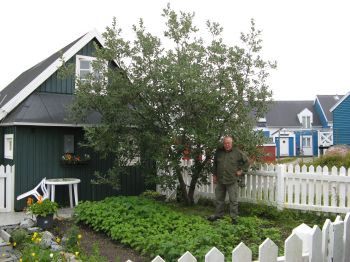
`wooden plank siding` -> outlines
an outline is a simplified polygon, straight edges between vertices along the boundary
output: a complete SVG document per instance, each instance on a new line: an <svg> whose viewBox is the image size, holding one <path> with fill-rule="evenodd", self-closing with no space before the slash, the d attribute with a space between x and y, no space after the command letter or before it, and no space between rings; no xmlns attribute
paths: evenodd
<svg viewBox="0 0 350 262"><path fill-rule="evenodd" d="M102 160L90 150L79 147L78 142L83 140L83 132L81 128L59 127L46 127L24 126L16 126L15 153L15 197L22 193L26 192L35 187L44 177L49 178L53 178L72 177L81 179L79 186L79 200L99 200L108 196L121 194L126 195L137 195L143 192L145 188L141 167L129 167L129 173L121 178L122 184L121 190L117 191L106 185L92 185L90 180L94 178L94 172L97 170L103 172L109 169L112 165L112 159ZM90 163L83 165L64 165L60 162L63 153L64 135L73 134L75 143L75 154L82 155L87 152L91 157ZM68 187L64 186L57 186L56 199L59 204L64 205L68 205ZM25 205L25 200L15 202L15 209L20 211Z"/></svg>
<svg viewBox="0 0 350 262"><path fill-rule="evenodd" d="M350 145L350 96L349 96L336 107L333 112L333 134L334 144L346 144Z"/></svg>
<svg viewBox="0 0 350 262"><path fill-rule="evenodd" d="M55 73L51 75L48 79L39 86L36 90L38 92L60 93L67 94L72 94L74 93L75 85L74 77L68 77L64 79L63 79L58 76L58 72L56 71ZM93 56L95 51L95 48L94 43L98 44L97 43L96 40L92 40L85 46L75 55L70 59L66 62L69 64L74 64L75 66L76 59L76 55Z"/></svg>

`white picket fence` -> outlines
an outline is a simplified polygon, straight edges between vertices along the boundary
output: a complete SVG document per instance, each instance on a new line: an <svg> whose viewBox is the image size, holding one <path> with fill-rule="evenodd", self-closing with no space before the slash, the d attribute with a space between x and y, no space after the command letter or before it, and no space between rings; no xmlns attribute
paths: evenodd
<svg viewBox="0 0 350 262"><path fill-rule="evenodd" d="M335 166L330 171L327 166L323 167L318 166L318 168L295 165L274 165L262 165L259 170L249 172L245 176L245 187L240 188L239 197L239 202L263 203L276 206L280 209L289 208L303 210L309 210L321 212L344 213L350 212L350 169L348 170L343 167L338 170ZM196 188L195 197L197 199L201 196L214 198L215 184L212 183ZM186 184L190 185L191 177L190 171L191 161L183 161L184 170L183 175ZM158 187L158 191L170 197L174 196L176 192L168 190L163 191ZM211 174L209 175L210 182L212 180Z"/></svg>
<svg viewBox="0 0 350 262"><path fill-rule="evenodd" d="M293 230L291 235L285 241L284 252L284 256L278 258L278 248L272 240L266 239L259 247L259 255L258 262L346 262L350 262L350 213L347 213L344 220L339 216L332 223L328 218L324 224L322 230L316 225L311 228L307 224L302 224ZM252 252L242 241L232 252L232 262L252 262ZM219 251L215 246L204 257L204 262L225 262L224 254ZM188 251L177 260L179 262L195 262L198 260ZM158 256L151 261L154 262L164 262L165 260ZM126 262L132 262L130 259Z"/></svg>
<svg viewBox="0 0 350 262"><path fill-rule="evenodd" d="M0 168L0 212L10 212L14 210L14 181L15 167L9 165L5 166L1 165Z"/></svg>

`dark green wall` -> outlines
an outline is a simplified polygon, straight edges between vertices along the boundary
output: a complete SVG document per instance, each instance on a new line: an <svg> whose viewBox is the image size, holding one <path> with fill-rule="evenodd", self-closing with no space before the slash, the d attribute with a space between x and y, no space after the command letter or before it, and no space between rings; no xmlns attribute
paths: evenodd
<svg viewBox="0 0 350 262"><path fill-rule="evenodd" d="M74 77L70 77L63 79L58 76L58 72L56 72L52 75L43 83L36 89L36 91L43 92L57 93L70 94L74 93L74 88L75 84ZM95 51L94 42L97 44L97 40L92 40L80 50L77 54L78 55L91 56L93 56ZM75 64L76 59L76 55L74 55L71 59L69 59L67 63L76 65Z"/></svg>
<svg viewBox="0 0 350 262"><path fill-rule="evenodd" d="M92 185L90 181L94 178L94 172L98 170L103 172L109 169L112 165L112 160L102 160L95 154L89 150L80 148L78 144L83 138L83 132L81 128L55 127L16 126L15 131L16 135L15 140L15 152L14 156L15 172L15 197L35 187L44 177L49 178L54 178L71 177L78 178L82 181L79 185L79 200L99 200L108 196L121 194L126 195L137 195L144 191L144 181L139 167L130 167L128 175L123 176L121 180L122 186L120 191L114 190L110 187L105 185ZM64 135L73 134L75 142L75 154L82 155L87 152L91 157L90 162L86 165L63 165L60 160L63 154ZM56 201L62 205L67 205L69 202L67 186L56 186ZM25 200L16 201L15 206L16 210L21 209L25 206Z"/></svg>

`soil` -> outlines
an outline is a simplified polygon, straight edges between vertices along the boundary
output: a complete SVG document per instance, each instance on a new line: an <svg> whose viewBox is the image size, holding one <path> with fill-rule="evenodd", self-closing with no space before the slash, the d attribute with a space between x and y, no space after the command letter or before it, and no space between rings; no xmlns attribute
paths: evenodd
<svg viewBox="0 0 350 262"><path fill-rule="evenodd" d="M79 229L79 232L82 236L80 243L81 248L83 249L85 254L92 254L93 249L92 248L96 243L98 247L100 255L106 258L111 262L125 262L129 260L133 262L142 262L151 261L151 259L140 255L139 253L129 247L115 241L114 241L105 234L104 233L96 232L84 225L78 225ZM63 220L56 220L58 232L61 235L68 231L74 223L72 219L65 219Z"/></svg>

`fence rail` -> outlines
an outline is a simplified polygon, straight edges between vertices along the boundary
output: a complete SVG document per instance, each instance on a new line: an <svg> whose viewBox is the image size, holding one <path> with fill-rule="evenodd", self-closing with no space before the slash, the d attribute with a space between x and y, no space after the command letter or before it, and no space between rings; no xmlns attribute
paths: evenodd
<svg viewBox="0 0 350 262"><path fill-rule="evenodd" d="M14 210L14 177L15 167L9 165L5 166L1 165L0 168L0 212L10 212Z"/></svg>

